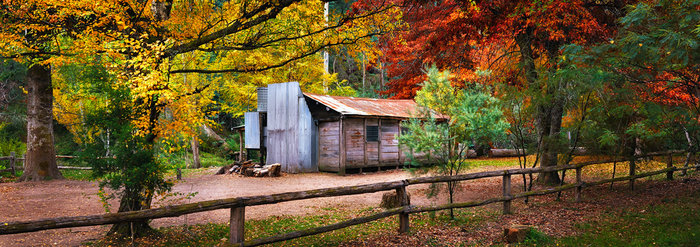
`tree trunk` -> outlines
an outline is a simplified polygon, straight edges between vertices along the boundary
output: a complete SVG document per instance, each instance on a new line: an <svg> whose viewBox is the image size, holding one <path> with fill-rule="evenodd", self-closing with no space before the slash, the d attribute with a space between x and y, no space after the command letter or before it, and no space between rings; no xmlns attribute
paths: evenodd
<svg viewBox="0 0 700 247"><path fill-rule="evenodd" d="M63 177L58 169L55 156L53 129L53 95L51 77L51 71L48 65L35 64L28 69L27 74L27 145L26 158L24 166L24 172L18 181L35 181L49 179L62 179Z"/></svg>
<svg viewBox="0 0 700 247"><path fill-rule="evenodd" d="M448 181L448 203L450 204L454 203L453 196L455 191L456 183L458 182L454 181L450 181L449 183ZM450 219L454 220L455 219L454 212L454 208L451 208L449 209Z"/></svg>
<svg viewBox="0 0 700 247"><path fill-rule="evenodd" d="M546 110L548 114L541 114L539 117L538 122L548 122L540 131L542 140L541 144L542 154L540 161L540 167L557 166L558 164L558 148L559 142L558 140L560 132L563 110L562 104L556 101ZM546 172L544 173L540 173L538 177L537 182L544 184L555 185L559 185L561 182L557 172Z"/></svg>
<svg viewBox="0 0 700 247"><path fill-rule="evenodd" d="M207 137L212 138L218 142L216 143L220 143L216 145L222 148L227 153L233 153L233 151L229 145L224 138L223 138L212 129L204 123L201 127L202 132L207 136Z"/></svg>
<svg viewBox="0 0 700 247"><path fill-rule="evenodd" d="M199 143L195 136L194 138L193 136L191 143L192 147L193 161L193 168L199 168L201 167L199 151Z"/></svg>
<svg viewBox="0 0 700 247"><path fill-rule="evenodd" d="M520 64L524 72L527 83L532 87L537 87L545 91L543 97L553 99L548 102L542 103L537 109L536 123L540 142L538 147L541 154L540 163L540 167L557 166L557 141L561 127L563 111L563 104L557 95L552 95L558 92L550 87L545 88L537 83L538 75L535 65L532 46L532 30L526 30L515 36L516 45L518 45L521 57ZM539 174L537 181L546 184L559 184L560 180L557 172L548 172Z"/></svg>
<svg viewBox="0 0 700 247"><path fill-rule="evenodd" d="M137 188L129 188L125 189L120 202L120 206L118 212L124 212L142 210L150 208L152 198L152 194L147 194L141 186ZM148 220L141 220L143 221L127 222L114 224L107 234L110 235L116 235L124 237L130 237L135 238L152 235L157 233L154 229L150 227Z"/></svg>

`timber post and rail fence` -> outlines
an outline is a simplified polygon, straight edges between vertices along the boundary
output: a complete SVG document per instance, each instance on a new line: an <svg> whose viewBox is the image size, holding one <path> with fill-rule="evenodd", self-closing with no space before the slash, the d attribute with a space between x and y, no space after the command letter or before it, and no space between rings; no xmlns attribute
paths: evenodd
<svg viewBox="0 0 700 247"><path fill-rule="evenodd" d="M629 181L630 189L633 189L633 181L637 179L666 173L666 179L673 179L674 171L685 171L689 169L700 169L700 163L690 166L687 161L685 167L674 167L672 158L674 154L684 153L686 151L666 151L637 156L631 159L620 159L585 162L563 166L500 170L447 176L418 177L398 181L291 192L268 195L250 196L213 200L135 211L85 216L63 217L26 221L0 222L0 235L23 233L62 228L104 225L169 217L176 217L189 214L220 209L230 209L230 233L229 244L236 246L254 246L273 243L331 231L355 225L366 223L398 214L399 232L404 233L409 231L409 214L450 209L474 207L495 203L503 203L503 213L511 213L511 202L516 199L550 194L573 189L576 201L581 201L583 188L620 181ZM245 241L244 236L245 211L246 207L314 198L363 194L395 190L401 206L371 215L355 218L329 225L285 233L273 236L254 239ZM434 206L416 206L409 203L406 187L410 185L479 179L491 177L503 177L503 196L477 201L453 203ZM565 171L571 169L576 170L575 183L534 191L527 191L516 194L511 193L511 179L512 175ZM582 181L582 168L593 165L625 161L630 162L630 176L587 182ZM667 167L656 171L636 173L635 161L641 157L668 156Z"/></svg>
<svg viewBox="0 0 700 247"><path fill-rule="evenodd" d="M9 166L5 169L0 169L0 172L10 172L14 175L16 175L18 170L22 170L24 168L18 164L26 159L24 157L20 157L16 156L15 152L11 152L9 156L0 156L0 161L5 160L9 160ZM63 169L84 170L90 170L93 168L89 167L69 166L58 166L59 169ZM56 155L56 158L60 158L69 159L78 158L77 156L63 155Z"/></svg>

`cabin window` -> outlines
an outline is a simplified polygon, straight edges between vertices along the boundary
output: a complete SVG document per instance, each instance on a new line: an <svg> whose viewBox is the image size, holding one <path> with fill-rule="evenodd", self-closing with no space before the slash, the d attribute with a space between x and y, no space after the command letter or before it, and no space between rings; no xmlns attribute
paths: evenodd
<svg viewBox="0 0 700 247"><path fill-rule="evenodd" d="M378 126L366 126L366 141L369 142L378 142L379 140L379 130Z"/></svg>

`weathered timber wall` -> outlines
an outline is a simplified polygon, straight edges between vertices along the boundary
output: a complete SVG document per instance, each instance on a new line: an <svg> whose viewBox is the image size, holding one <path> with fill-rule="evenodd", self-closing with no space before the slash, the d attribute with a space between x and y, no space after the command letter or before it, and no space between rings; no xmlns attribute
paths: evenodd
<svg viewBox="0 0 700 247"><path fill-rule="evenodd" d="M399 145L398 137L400 129L399 128L399 120L391 120L383 119L381 123L380 133L381 149L381 165L388 166L392 166L399 165Z"/></svg>
<svg viewBox="0 0 700 247"><path fill-rule="evenodd" d="M340 147L339 124L338 120L331 122L323 122L319 123L319 171L339 172Z"/></svg>
<svg viewBox="0 0 700 247"><path fill-rule="evenodd" d="M344 139L346 162L346 168L359 168L365 166L365 154L366 150L365 143L365 138L364 119L358 118L345 118L343 122Z"/></svg>
<svg viewBox="0 0 700 247"><path fill-rule="evenodd" d="M406 157L405 152L399 144L398 137L400 134L400 120L396 119L366 118L356 117L348 117L343 120L344 141L346 156L346 164L347 168L356 168L373 167L390 166L394 167L399 165L406 161ZM366 135L368 126L378 126L379 141L367 141ZM322 142L320 147L322 151L328 150L332 151L336 149L324 147L324 145L336 143L331 138ZM424 153L414 153L414 158L426 162L427 155ZM322 129L327 129L326 123ZM330 130L319 130L321 131L332 131ZM332 137L332 134L327 135Z"/></svg>

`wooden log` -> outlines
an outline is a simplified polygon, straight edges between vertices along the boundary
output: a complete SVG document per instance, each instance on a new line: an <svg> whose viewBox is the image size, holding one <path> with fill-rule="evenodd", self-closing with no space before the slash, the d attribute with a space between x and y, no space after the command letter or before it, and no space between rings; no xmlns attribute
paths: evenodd
<svg viewBox="0 0 700 247"><path fill-rule="evenodd" d="M404 212L409 207L400 207L372 215L356 218L341 222L325 226L297 231L282 234L270 237L251 240L243 242L243 246L255 246L272 243L283 241L306 236L314 235L344 228L351 226L365 223L388 217Z"/></svg>
<svg viewBox="0 0 700 247"><path fill-rule="evenodd" d="M408 210L409 213L416 213L445 210L453 208L461 208L481 206L493 203L503 202L510 200L521 198L551 194L576 188L578 184L568 184L561 186L555 187L542 190L525 192L513 195L510 197L504 197L492 198L481 201L475 201L459 203L446 204L435 206L429 206L413 207ZM629 180L633 178L641 178L661 174L667 172L667 169L657 171L638 174L634 176L629 176L603 180L589 183L582 183L582 186L588 187L612 182ZM700 168L700 165L696 166Z"/></svg>
<svg viewBox="0 0 700 247"><path fill-rule="evenodd" d="M92 170L92 168L90 167L84 167L68 166L58 166L58 169L62 169L75 170Z"/></svg>
<svg viewBox="0 0 700 247"><path fill-rule="evenodd" d="M678 154L685 153L688 151L686 150L668 150L666 151L652 152L635 156L635 157L640 158L656 156L664 156L670 154Z"/></svg>
<svg viewBox="0 0 700 247"><path fill-rule="evenodd" d="M673 154L669 154L668 157L667 168L673 168ZM666 176L667 180L673 180L673 175L674 171L672 170L671 170L667 172Z"/></svg>
<svg viewBox="0 0 700 247"><path fill-rule="evenodd" d="M230 234L229 243L236 244L240 244L244 242L245 213L245 209L244 205L239 207L232 207L230 210Z"/></svg>
<svg viewBox="0 0 700 247"><path fill-rule="evenodd" d="M674 168L674 170L678 170L683 171L691 169L700 169L700 164L695 165L686 167Z"/></svg>
<svg viewBox="0 0 700 247"><path fill-rule="evenodd" d="M281 202L305 199L370 193L395 189L406 185L406 181L395 181L367 185L349 186L293 192L282 193L270 195L254 196L231 198L205 201L136 211L85 216L61 217L26 221L6 222L0 222L0 235L39 231L42 230L86 226L90 226L111 224L169 217L177 217L182 215L213 210L243 206L250 206L268 204L272 204Z"/></svg>
<svg viewBox="0 0 700 247"><path fill-rule="evenodd" d="M56 155L56 158L64 158L69 159L78 158L77 156L63 155Z"/></svg>
<svg viewBox="0 0 700 247"><path fill-rule="evenodd" d="M579 167L575 169L576 173L576 185L577 185L576 189L575 198L576 202L580 202L582 197L582 185L583 187L582 178L582 169L583 168Z"/></svg>
<svg viewBox="0 0 700 247"><path fill-rule="evenodd" d="M511 175L506 173L503 177L502 183L503 187L503 197L506 198L510 198L511 194ZM511 214L511 200L507 200L503 202L503 214Z"/></svg>
<svg viewBox="0 0 700 247"><path fill-rule="evenodd" d="M586 162L584 163L567 165L567 166L539 167L535 168L515 169L482 172L465 174L458 175L452 176L441 176L425 177L411 178L407 179L409 184L435 183L442 182L454 181L471 180L480 178L495 177L499 177L508 174L514 175L519 174L526 174L544 172L551 172L563 170L568 169L574 169L580 166L585 166L597 164L601 164L598 162ZM613 161L605 161L604 163L608 163Z"/></svg>
<svg viewBox="0 0 700 247"><path fill-rule="evenodd" d="M567 190L575 188L578 185L574 184L566 184L568 185L559 186L537 191L530 191L517 194L512 196L512 199L522 198L527 197L545 195L554 193L558 193L558 192Z"/></svg>
<svg viewBox="0 0 700 247"><path fill-rule="evenodd" d="M439 176L425 177L411 178L407 179L409 184L436 183L442 182L470 180L481 178L494 177L499 177L508 174L514 175L523 174L527 174L545 172L552 172L571 169L575 169L578 167L584 167L592 165L602 164L616 162L624 162L624 159L610 159L612 160L594 161L584 162L576 164L572 164L565 166L542 167L519 169L512 169L493 171L463 174L452 176Z"/></svg>
<svg viewBox="0 0 700 247"><path fill-rule="evenodd" d="M532 230L532 226L524 225L512 225L504 228L504 239L507 244L515 244L519 243L524 242L527 236Z"/></svg>
<svg viewBox="0 0 700 247"><path fill-rule="evenodd" d="M408 213L404 212L403 212L399 214L399 230L398 228L399 233L408 233L410 228L409 215ZM406 190L406 186L402 186L402 187L396 189L397 197L399 198L401 206L405 207L409 206L410 202L409 203L408 195Z"/></svg>
<svg viewBox="0 0 700 247"><path fill-rule="evenodd" d="M474 201L458 203L445 204L436 206L425 206L411 207L407 212L412 214L417 213L435 211L440 211L449 209L462 208L475 207L480 206L487 205L492 203L503 202L511 198L499 197L497 198L492 198L481 201Z"/></svg>
<svg viewBox="0 0 700 247"><path fill-rule="evenodd" d="M629 190L634 190L634 185L635 181L634 176L636 172L636 167L635 158L633 157L629 162L629 176L633 178L629 180Z"/></svg>
<svg viewBox="0 0 700 247"><path fill-rule="evenodd" d="M510 157L525 156L526 154L526 150L522 149L490 149L489 152L489 157Z"/></svg>
<svg viewBox="0 0 700 247"><path fill-rule="evenodd" d="M239 162L243 162L246 158L244 155L244 145L245 147L244 138L244 133L245 132L241 131L239 133L239 153L238 160Z"/></svg>
<svg viewBox="0 0 700 247"><path fill-rule="evenodd" d="M633 176L620 177L611 179L607 179L593 182L588 182L584 183L583 187L589 187L606 183L621 181L629 180L647 177L665 173L670 169L666 168L656 171L637 174Z"/></svg>
<svg viewBox="0 0 700 247"><path fill-rule="evenodd" d="M572 154L577 155L586 155L587 153L587 149L584 147L576 147L574 148L573 149L573 150Z"/></svg>
<svg viewBox="0 0 700 247"><path fill-rule="evenodd" d="M0 222L0 235L60 228L111 224L169 217L175 217L187 214L225 208L278 203L286 201L367 193L396 189L410 184L425 183L435 181L448 181L444 175L438 177L418 178L401 181L389 182L355 186L351 186L285 193L270 195L243 197L214 200L136 211L99 215L56 218L16 222ZM574 184L561 186L546 190L522 193L508 198L504 197L491 199L479 202L462 203L452 204L445 206L411 209L406 213L440 210L452 208L477 206L495 202L499 202L529 196L548 194L580 186L596 185L616 181L631 180L642 177L664 173L676 168L667 168L659 171L639 174L632 176L604 180L593 183ZM481 173L468 174L450 177L452 181L464 180L484 177L501 176L505 174L519 174L577 168L593 164L608 163L613 161L600 161L598 162L588 162L570 166L506 170ZM700 164L695 166L681 169L700 168Z"/></svg>
<svg viewBox="0 0 700 247"><path fill-rule="evenodd" d="M693 166L683 167L676 168L673 170L680 171L686 171L691 169L700 170L700 163L697 163L699 164Z"/></svg>

